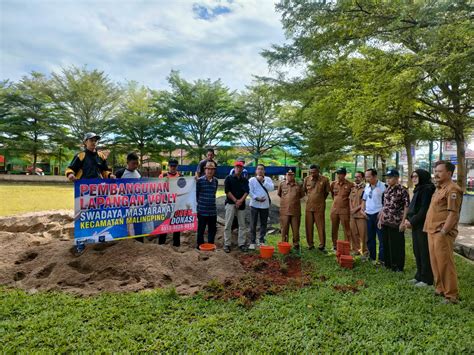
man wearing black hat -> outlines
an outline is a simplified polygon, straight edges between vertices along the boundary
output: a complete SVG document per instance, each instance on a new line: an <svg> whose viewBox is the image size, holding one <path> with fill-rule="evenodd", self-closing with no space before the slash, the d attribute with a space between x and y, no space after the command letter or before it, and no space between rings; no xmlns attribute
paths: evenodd
<svg viewBox="0 0 474 355"><path fill-rule="evenodd" d="M101 152L98 152L96 148L97 144L101 137L92 132L90 132L85 134L83 142L85 150L75 155L65 172L66 177L71 181L82 179L108 178L115 179L115 175L113 175L108 167L105 155Z"/></svg>
<svg viewBox="0 0 474 355"><path fill-rule="evenodd" d="M330 186L330 190L333 200L330 217L332 226L332 237L333 249L336 250L336 247L338 238L339 224L343 224L345 240L347 241L351 241L350 219L350 203L349 198L351 190L354 184L346 179L346 175L347 173L346 168L342 167L336 171L337 176L336 181L333 181Z"/></svg>
<svg viewBox="0 0 474 355"><path fill-rule="evenodd" d="M301 216L301 205L300 201L304 196L303 186L299 184L295 181L295 172L290 168L287 172L285 181L281 182L278 188L278 195L280 198L280 215L281 233L282 241L288 242L289 238L289 227L291 226L293 237L293 246L295 250L299 250L299 241L300 237L299 233Z"/></svg>
<svg viewBox="0 0 474 355"><path fill-rule="evenodd" d="M85 134L83 141L84 145L84 151L77 153L67 168L65 174L68 180L72 182L81 179L97 179L106 178L115 179L116 177L110 170L107 164L106 157L102 152L98 152L96 148L97 144L101 137L92 132L90 132ZM75 256L79 256L85 251L85 244L79 244L72 247L72 252Z"/></svg>
<svg viewBox="0 0 474 355"><path fill-rule="evenodd" d="M407 215L410 199L406 188L399 184L399 172L395 169L390 169L386 174L388 187L385 191L383 199L383 207L379 217L378 227L382 229L383 242L384 248L384 261L385 267L399 272L403 271L405 262L405 245L404 232L406 228L405 221Z"/></svg>
<svg viewBox="0 0 474 355"><path fill-rule="evenodd" d="M177 171L178 165L178 161L175 159L171 158L168 162L168 171L160 174L159 177L160 179L165 178L171 179L180 177L182 175ZM178 247L180 246L180 232L174 232L173 235L173 246ZM167 234L159 234L158 236L158 240L159 244L165 244L166 242Z"/></svg>
<svg viewBox="0 0 474 355"><path fill-rule="evenodd" d="M306 238L309 249L314 249L314 241L313 236L315 223L319 236L319 250L324 251L326 242L325 223L325 215L326 199L330 191L330 184L328 178L320 174L320 166L313 164L310 167L310 175L305 178L303 184L304 191L307 196L305 215L305 220Z"/></svg>

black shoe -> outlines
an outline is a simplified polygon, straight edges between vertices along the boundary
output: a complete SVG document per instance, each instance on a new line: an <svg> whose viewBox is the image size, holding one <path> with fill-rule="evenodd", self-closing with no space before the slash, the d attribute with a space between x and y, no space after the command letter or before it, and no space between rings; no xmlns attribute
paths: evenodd
<svg viewBox="0 0 474 355"><path fill-rule="evenodd" d="M83 244L77 244L79 245L74 245L70 250L72 254L74 257L78 257L82 255L85 251L85 245Z"/></svg>
<svg viewBox="0 0 474 355"><path fill-rule="evenodd" d="M308 246L308 250L313 250L316 248L314 246L310 246L309 248Z"/></svg>
<svg viewBox="0 0 474 355"><path fill-rule="evenodd" d="M230 253L231 250L229 246L224 246L224 252L226 253Z"/></svg>
<svg viewBox="0 0 474 355"><path fill-rule="evenodd" d="M247 246L243 245L239 247L240 251L243 252L247 252L248 250Z"/></svg>
<svg viewBox="0 0 474 355"><path fill-rule="evenodd" d="M325 247L323 246L319 246L318 249L320 251L324 251L325 249Z"/></svg>
<svg viewBox="0 0 474 355"><path fill-rule="evenodd" d="M298 245L294 245L293 248L295 251L299 251L300 250L300 246Z"/></svg>

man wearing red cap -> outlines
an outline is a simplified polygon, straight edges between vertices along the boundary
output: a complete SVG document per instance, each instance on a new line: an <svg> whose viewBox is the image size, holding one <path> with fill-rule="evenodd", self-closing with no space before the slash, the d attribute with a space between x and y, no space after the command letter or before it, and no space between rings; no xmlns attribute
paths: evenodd
<svg viewBox="0 0 474 355"><path fill-rule="evenodd" d="M224 252L229 253L231 249L231 239L232 225L235 215L237 218L239 227L238 230L238 245L241 251L247 251L246 240L245 213L245 200L249 193L249 183L247 179L242 176L243 166L243 162L237 160L234 164L234 174L227 176L224 183L226 196L225 207L225 219L224 242Z"/></svg>

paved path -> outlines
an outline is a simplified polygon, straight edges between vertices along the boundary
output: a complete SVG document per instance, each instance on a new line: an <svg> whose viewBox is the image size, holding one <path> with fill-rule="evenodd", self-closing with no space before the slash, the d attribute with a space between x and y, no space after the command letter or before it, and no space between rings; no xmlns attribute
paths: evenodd
<svg viewBox="0 0 474 355"><path fill-rule="evenodd" d="M454 248L457 253L470 259L470 260L474 260L474 225L469 225L463 224L465 225L459 225L458 229L459 231L458 237L456 239L454 244Z"/></svg>

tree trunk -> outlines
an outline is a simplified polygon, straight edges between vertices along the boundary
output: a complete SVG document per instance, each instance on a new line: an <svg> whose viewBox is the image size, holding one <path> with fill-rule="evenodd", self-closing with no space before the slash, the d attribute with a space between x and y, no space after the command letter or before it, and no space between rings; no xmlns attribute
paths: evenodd
<svg viewBox="0 0 474 355"><path fill-rule="evenodd" d="M404 141L407 157L408 173L408 184L407 184L409 188L413 187L411 177L413 170L413 157L411 151L412 142L409 139L405 138Z"/></svg>
<svg viewBox="0 0 474 355"><path fill-rule="evenodd" d="M32 175L36 175L37 156L37 154L36 147L33 152L33 162L32 171Z"/></svg>
<svg viewBox="0 0 474 355"><path fill-rule="evenodd" d="M363 162L364 166L364 173L368 168L368 164L367 157L368 156L364 155L364 164Z"/></svg>
<svg viewBox="0 0 474 355"><path fill-rule="evenodd" d="M36 168L38 152L37 150L38 146L37 147L38 141L38 136L36 132L34 134L34 138L33 143L34 141L33 148L33 162L32 171L32 175L35 175L36 173ZM36 121L35 119L35 123L36 125Z"/></svg>
<svg viewBox="0 0 474 355"><path fill-rule="evenodd" d="M456 144L457 148L457 183L465 193L466 191L466 181L467 177L466 160L466 151L465 146L466 144L463 128L454 130Z"/></svg>
<svg viewBox="0 0 474 355"><path fill-rule="evenodd" d="M356 153L355 157L354 168L354 172L353 176L355 176L356 173L358 168L358 156Z"/></svg>
<svg viewBox="0 0 474 355"><path fill-rule="evenodd" d="M381 160L381 164L382 176L384 176L384 175L386 171L386 159L382 156L380 156ZM383 177L383 180L385 183L385 177Z"/></svg>

